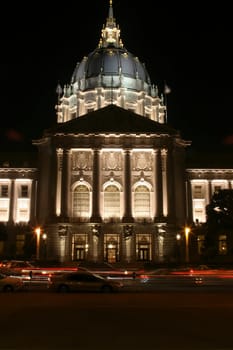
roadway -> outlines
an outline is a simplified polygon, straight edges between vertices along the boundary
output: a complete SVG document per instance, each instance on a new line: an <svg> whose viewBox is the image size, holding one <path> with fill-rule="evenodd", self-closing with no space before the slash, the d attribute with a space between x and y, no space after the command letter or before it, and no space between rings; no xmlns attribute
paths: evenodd
<svg viewBox="0 0 233 350"><path fill-rule="evenodd" d="M96 349L107 350L155 350L160 349L173 350L212 350L233 349L232 333L233 315L233 304L232 291L204 291L200 289L185 291L160 291L136 293L132 292L112 294L84 293L62 294L37 292L33 293L27 292L8 294L1 294L0 299L1 316L0 321L0 350L6 350L64 350L92 350Z"/></svg>

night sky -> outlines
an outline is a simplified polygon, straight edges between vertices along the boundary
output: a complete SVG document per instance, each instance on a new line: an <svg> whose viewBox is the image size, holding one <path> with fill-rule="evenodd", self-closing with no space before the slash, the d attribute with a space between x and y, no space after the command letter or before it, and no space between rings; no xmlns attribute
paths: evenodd
<svg viewBox="0 0 233 350"><path fill-rule="evenodd" d="M192 148L214 150L220 148L233 149L233 113L232 108L233 92L232 21L229 1L209 5L205 5L203 1L170 1L155 2L150 0L136 2L129 0L113 0L114 15L120 27L123 43L127 50L136 56L145 64L153 84L158 85L160 92L163 93L164 81L171 89L171 93L167 95L168 113L168 122L179 130L183 139L192 141ZM58 82L63 85L69 82L77 62L94 50L98 44L102 27L106 22L109 5L109 0L94 0L83 2L78 1L51 5L44 1L27 3L6 4L1 14L1 54L0 58L1 80L1 131L0 150L22 150L30 148L31 140L41 137L43 130L52 126L56 121L55 105L57 100L56 87Z"/></svg>

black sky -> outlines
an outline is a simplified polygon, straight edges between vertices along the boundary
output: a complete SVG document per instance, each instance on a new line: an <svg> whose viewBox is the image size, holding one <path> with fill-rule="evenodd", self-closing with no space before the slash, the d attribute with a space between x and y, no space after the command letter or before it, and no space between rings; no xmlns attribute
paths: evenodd
<svg viewBox="0 0 233 350"><path fill-rule="evenodd" d="M170 1L159 2L148 0L137 2L130 0L113 0L114 15L121 30L121 36L125 47L145 64L153 83L163 92L164 80L169 86L172 92L167 96L168 110L168 122L180 131L183 138L192 141L195 149L216 149L223 146L229 149L233 146L226 142L233 133L233 114L232 110L233 82L232 24L230 6L230 2L205 5L203 1ZM6 4L1 16L1 54L0 58L1 80L1 149L23 149L31 145L31 139L39 138L44 130L56 122L55 106L57 97L55 92L57 83L65 84L69 82L77 62L97 47L103 23L105 24L109 6L109 0L97 0L93 1L50 4L46 1L26 3Z"/></svg>

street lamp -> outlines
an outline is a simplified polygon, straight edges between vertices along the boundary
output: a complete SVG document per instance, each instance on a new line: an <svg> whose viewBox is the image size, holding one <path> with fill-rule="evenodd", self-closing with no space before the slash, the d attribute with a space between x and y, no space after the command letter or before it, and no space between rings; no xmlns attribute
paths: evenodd
<svg viewBox="0 0 233 350"><path fill-rule="evenodd" d="M187 264L189 261L189 238L190 228L186 226L184 229L185 233L185 260Z"/></svg>
<svg viewBox="0 0 233 350"><path fill-rule="evenodd" d="M39 260L40 254L40 241L41 229L42 228L38 227L35 229L36 237L36 260Z"/></svg>
<svg viewBox="0 0 233 350"><path fill-rule="evenodd" d="M47 235L48 234L44 233L41 235L43 244L42 246L43 250L43 259L45 259L46 261L47 255Z"/></svg>
<svg viewBox="0 0 233 350"><path fill-rule="evenodd" d="M178 233L176 235L176 258L178 262L180 262L181 256L181 235L182 234Z"/></svg>

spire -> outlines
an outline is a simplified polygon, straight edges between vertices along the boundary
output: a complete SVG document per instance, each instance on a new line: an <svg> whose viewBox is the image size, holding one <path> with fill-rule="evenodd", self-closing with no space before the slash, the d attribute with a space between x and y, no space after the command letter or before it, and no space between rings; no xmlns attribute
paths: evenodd
<svg viewBox="0 0 233 350"><path fill-rule="evenodd" d="M113 11L112 0L110 0L109 3L109 9L108 16L106 21L106 25L104 26L103 27L101 35L101 38L99 42L99 47L105 47L112 46L118 48L123 47L122 40L121 42L120 35L120 30L118 25L116 25L116 21L113 15Z"/></svg>
<svg viewBox="0 0 233 350"><path fill-rule="evenodd" d="M109 3L109 13L108 17L107 22L110 21L114 22L113 9L112 4L112 0L110 0Z"/></svg>

